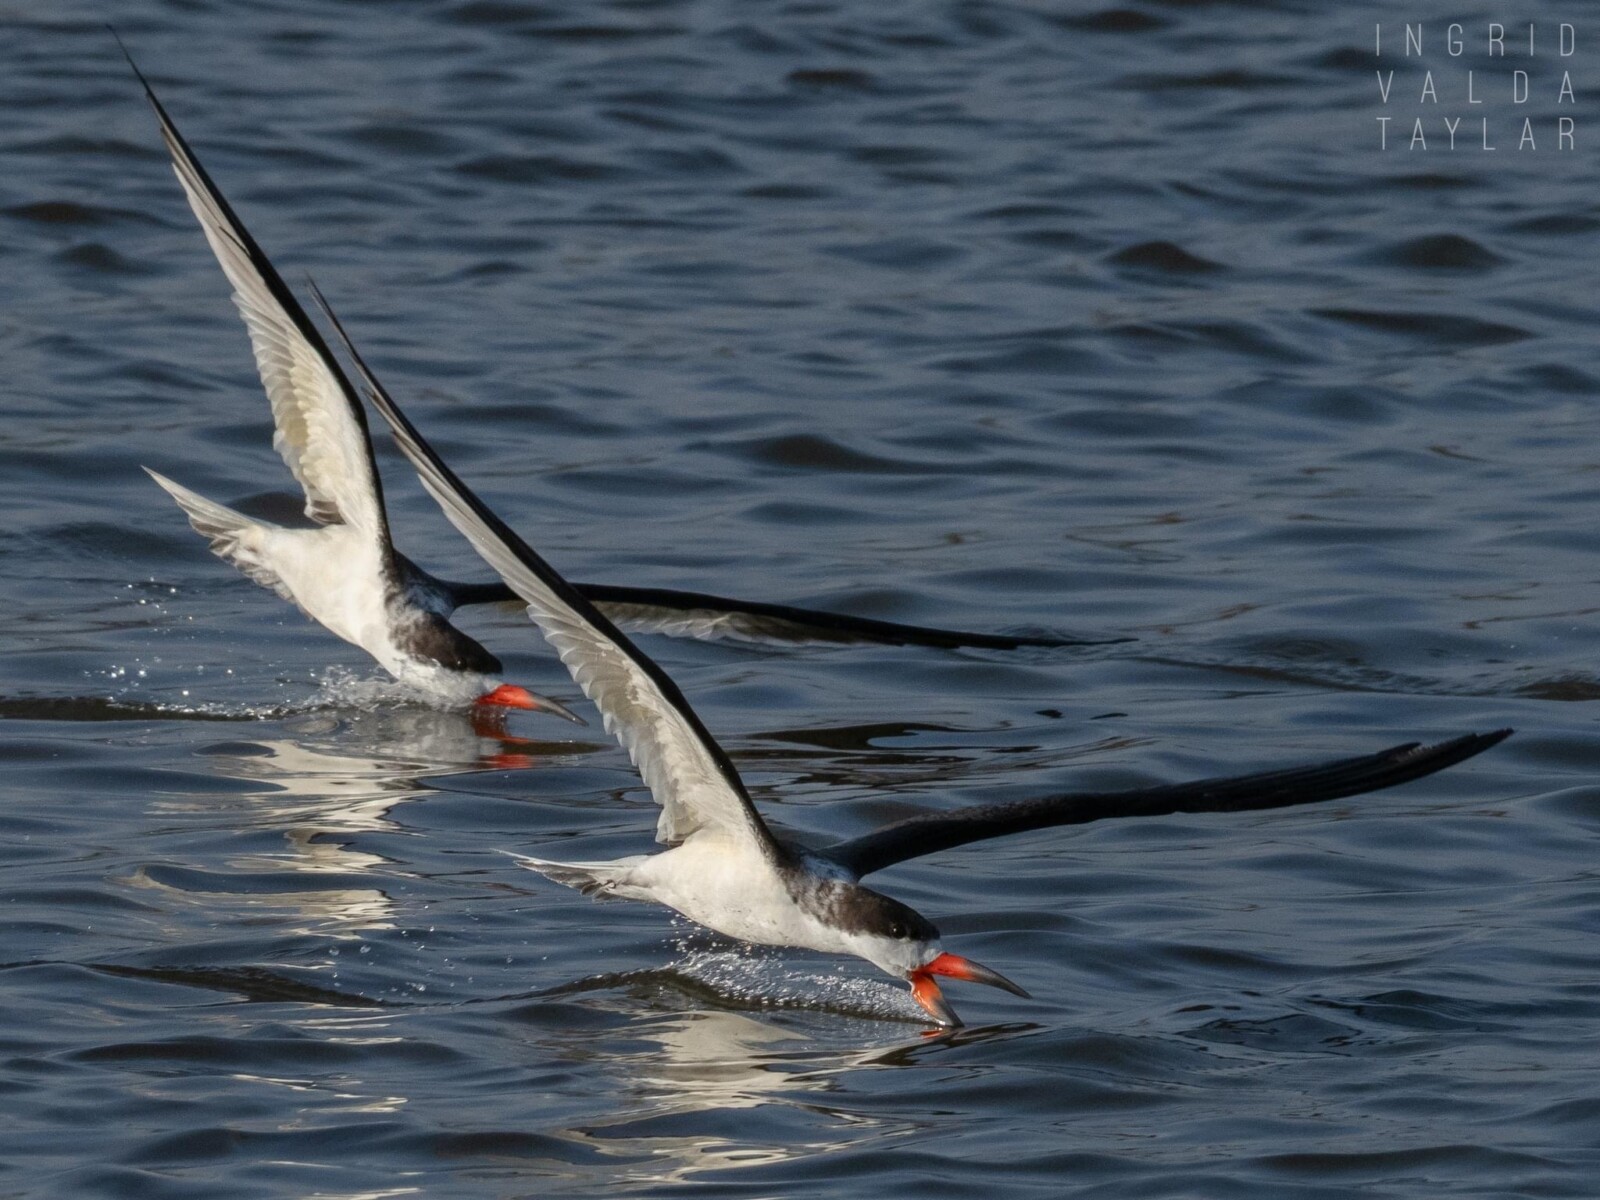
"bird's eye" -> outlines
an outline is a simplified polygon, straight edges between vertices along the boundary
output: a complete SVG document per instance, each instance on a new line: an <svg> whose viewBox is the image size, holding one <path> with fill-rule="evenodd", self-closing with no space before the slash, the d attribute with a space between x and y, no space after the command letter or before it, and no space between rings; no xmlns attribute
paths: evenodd
<svg viewBox="0 0 1600 1200"><path fill-rule="evenodd" d="M897 940L906 938L908 932L905 925L900 922L895 922L890 925L890 937Z"/></svg>

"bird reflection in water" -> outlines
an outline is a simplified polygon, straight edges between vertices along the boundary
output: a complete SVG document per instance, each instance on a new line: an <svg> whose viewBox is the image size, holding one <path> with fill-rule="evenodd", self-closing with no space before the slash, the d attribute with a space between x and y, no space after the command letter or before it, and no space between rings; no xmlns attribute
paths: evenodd
<svg viewBox="0 0 1600 1200"><path fill-rule="evenodd" d="M853 1102L845 1077L865 1071L925 1065L929 1057L972 1042L1021 1035L1033 1026L1004 1026L945 1032L932 1040L878 1023L839 1022L838 1014L791 1013L779 1020L719 1009L644 1013L623 1001L620 1026L607 1031L550 1025L546 1052L583 1062L599 1111L547 1132L559 1138L579 1140L604 1154L606 1179L637 1184L680 1183L710 1173L803 1159L820 1159L839 1151L916 1135L922 1128L916 1121L892 1120ZM880 1032L893 1029L892 1044L863 1049L863 1029ZM614 991L608 1000L590 999L604 1006L618 1004Z"/></svg>
<svg viewBox="0 0 1600 1200"><path fill-rule="evenodd" d="M210 773L260 786L244 790L242 812L238 794L173 797L161 803L165 811L212 812L235 830L281 828L286 850L228 856L225 873L150 869L141 882L194 894L226 892L247 907L296 910L307 924L301 932L348 937L394 926L394 903L385 891L368 883L372 874L406 874L405 866L369 850L355 848L353 835L402 829L389 815L397 805L432 793L420 780L431 774L533 769L554 754L568 755L583 748L569 742L547 743L508 734L500 721L485 713L468 715L423 708L394 708L371 712L303 715L280 724L287 737L227 741L202 750Z"/></svg>
<svg viewBox="0 0 1600 1200"><path fill-rule="evenodd" d="M782 1162L908 1131L902 1123L886 1123L865 1114L832 1112L822 1101L839 1072L858 1065L862 1055L822 1049L805 1034L739 1013L709 1010L633 1022L625 1046L601 1061L613 1082L607 1089L613 1113L565 1132L580 1137L611 1159L631 1160L628 1176L639 1183L678 1183L710 1172ZM753 1113L733 1123L700 1119L689 1125L673 1118L764 1109L773 1105L785 1111L764 1118ZM810 1128L803 1148L788 1140L797 1118Z"/></svg>

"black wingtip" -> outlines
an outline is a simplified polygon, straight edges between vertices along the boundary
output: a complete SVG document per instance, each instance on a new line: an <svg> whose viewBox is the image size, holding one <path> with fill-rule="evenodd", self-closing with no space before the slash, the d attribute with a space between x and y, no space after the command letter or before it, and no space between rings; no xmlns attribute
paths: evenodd
<svg viewBox="0 0 1600 1200"><path fill-rule="evenodd" d="M159 104L147 79L137 64L123 39L114 26L107 22L106 27L151 102L159 108Z"/></svg>
<svg viewBox="0 0 1600 1200"><path fill-rule="evenodd" d="M1507 727L1483 733L1468 734L1431 746L1415 746L1401 757L1425 758L1434 763L1442 762L1446 764L1463 761L1485 751L1505 740L1515 732L1512 728Z"/></svg>
<svg viewBox="0 0 1600 1200"><path fill-rule="evenodd" d="M347 347L351 347L350 339L346 336L342 323L334 312L329 302L321 291L311 273L307 271L304 275L305 283L315 302L327 320L332 323L343 339Z"/></svg>
<svg viewBox="0 0 1600 1200"><path fill-rule="evenodd" d="M172 119L154 91L151 84L136 62L115 28L108 24L107 28L119 47L157 117L165 139L169 142L169 148L176 143L175 155L180 149L184 157L193 158L186 142L177 131ZM195 161L194 168L211 188L215 190L204 170ZM231 218L231 211L217 192L218 203Z"/></svg>
<svg viewBox="0 0 1600 1200"><path fill-rule="evenodd" d="M977 841L1038 829L1117 818L1162 816L1177 813L1224 813L1286 808L1330 801L1391 788L1433 775L1486 751L1512 735L1513 729L1505 728L1482 733L1471 733L1429 745L1404 743L1367 755L1287 769L1112 792L1077 793L997 805L981 805L909 818L821 851L824 855L859 877L902 861Z"/></svg>

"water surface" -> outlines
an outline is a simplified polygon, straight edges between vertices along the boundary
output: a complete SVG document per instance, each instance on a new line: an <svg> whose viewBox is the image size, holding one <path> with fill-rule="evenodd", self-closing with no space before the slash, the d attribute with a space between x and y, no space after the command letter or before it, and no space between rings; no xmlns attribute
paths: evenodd
<svg viewBox="0 0 1600 1200"><path fill-rule="evenodd" d="M307 0L251 7L136 0L15 10L0 48L0 287L4 287L0 596L9 617L0 677L0 989L0 1193L56 1197L785 1196L1589 1197L1596 1177L1600 631L1594 326L1600 211L1588 26L1578 16L1577 152L1516 151L1511 101L1488 91L1499 151L1378 151L1373 22L1461 20L1476 39L1463 59L1394 60L1397 115L1414 117L1423 70L1438 70L1442 117L1459 113L1465 69L1503 89L1513 64L1485 57L1489 9L1306 4L886 5L470 0L372 7ZM114 19L192 143L291 281L313 271L379 373L445 456L571 577L713 590L927 624L1136 635L1127 645L1013 654L862 647L763 648L650 641L777 824L841 835L913 809L1267 768L1511 724L1522 732L1488 756L1402 790L1299 812L1117 823L978 845L886 873L880 883L939 922L950 946L1019 979L1036 999L952 987L968 1030L930 1040L901 988L860 963L742 948L644 906L594 903L521 870L506 851L597 857L645 851L655 814L626 758L599 733L519 715L500 737L408 701L367 661L210 557L141 464L226 502L272 505L290 486L227 291L170 173L152 120L103 25ZM388 446L380 450L401 548L445 575L482 573ZM466 618L520 681L578 703L577 691L514 611ZM1529 112L1552 123L1560 58L1540 51Z"/></svg>

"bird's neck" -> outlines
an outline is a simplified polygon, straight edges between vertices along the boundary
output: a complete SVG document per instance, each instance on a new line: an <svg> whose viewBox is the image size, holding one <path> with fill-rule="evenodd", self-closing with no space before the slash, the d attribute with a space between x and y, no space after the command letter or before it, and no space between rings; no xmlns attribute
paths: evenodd
<svg viewBox="0 0 1600 1200"><path fill-rule="evenodd" d="M447 589L458 607L470 605L509 602L519 600L517 595L505 582L465 583L444 581Z"/></svg>

